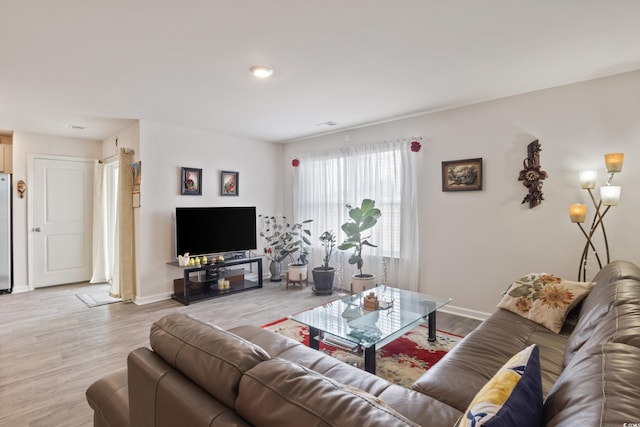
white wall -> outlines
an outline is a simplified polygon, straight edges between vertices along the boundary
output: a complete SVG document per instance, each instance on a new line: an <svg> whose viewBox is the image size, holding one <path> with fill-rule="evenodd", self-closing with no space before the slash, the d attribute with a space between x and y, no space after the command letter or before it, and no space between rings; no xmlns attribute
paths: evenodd
<svg viewBox="0 0 640 427"><path fill-rule="evenodd" d="M136 243L138 288L136 302L145 303L168 298L173 291L173 279L181 277L181 271L165 264L175 259L173 236L173 213L176 206L257 206L257 213L282 211L282 145L235 137L213 132L178 127L146 121L140 121L140 158L142 162L141 199ZM202 196L184 196L180 194L181 167L203 168ZM239 197L220 196L220 170L239 171Z"/></svg>
<svg viewBox="0 0 640 427"><path fill-rule="evenodd" d="M14 284L14 292L26 291L28 286L28 271L27 256L29 231L27 222L28 216L27 194L24 199L19 198L15 184L20 180L24 180L29 188L27 154L44 154L85 158L98 159L101 154L101 145L100 141L62 137L16 131L13 135L13 228Z"/></svg>
<svg viewBox="0 0 640 427"><path fill-rule="evenodd" d="M427 293L454 298L453 306L485 313L493 312L503 290L515 279L529 272L550 272L576 281L584 238L575 224L570 223L566 207L572 203L591 203L586 192L579 188L578 171L593 169L600 170L599 184L606 181L603 153L620 151L625 153L624 171L615 177L614 183L623 186L620 205L607 214L606 223L612 258L640 262L640 223L635 214L640 208L640 193L631 186L640 180L640 71L617 76L556 88L315 138L286 145L283 153L285 208L291 214L293 172L289 162L299 153L323 150L351 144L371 143L400 137L423 136L420 231L420 289ZM441 191L441 161L480 157L484 160L484 191L446 193ZM550 175L543 187L545 201L533 209L521 203L528 190L517 179L527 154L526 145L536 139L540 140L542 169ZM347 134L351 142L344 142Z"/></svg>
<svg viewBox="0 0 640 427"><path fill-rule="evenodd" d="M117 154L119 148L129 148L135 150L134 157L135 162L139 160L139 140L140 128L139 121L134 121L131 125L110 136L102 141L102 158L108 158Z"/></svg>

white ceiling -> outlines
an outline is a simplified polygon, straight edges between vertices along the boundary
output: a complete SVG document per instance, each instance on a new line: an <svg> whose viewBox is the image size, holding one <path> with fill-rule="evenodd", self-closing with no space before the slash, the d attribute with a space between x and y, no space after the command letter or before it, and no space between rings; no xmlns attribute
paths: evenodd
<svg viewBox="0 0 640 427"><path fill-rule="evenodd" d="M270 141L285 141L419 113L444 109L590 79L640 69L640 0L329 0L2 0L0 27L0 130L26 131L98 139L102 139L124 128L131 119L141 119ZM257 80L247 70L254 64L267 64L276 70L270 80ZM87 126L86 130L69 130L70 125ZM336 127L317 125L329 121L338 122Z"/></svg>

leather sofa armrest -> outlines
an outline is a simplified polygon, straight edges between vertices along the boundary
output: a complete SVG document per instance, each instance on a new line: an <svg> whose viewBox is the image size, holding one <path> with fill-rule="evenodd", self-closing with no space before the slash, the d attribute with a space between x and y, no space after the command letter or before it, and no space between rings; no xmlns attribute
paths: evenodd
<svg viewBox="0 0 640 427"><path fill-rule="evenodd" d="M152 351L146 348L139 348L130 353L128 360L128 371L131 425L138 427L168 427L180 425L193 427L208 426L236 426L240 427L249 426L246 422L233 411L198 386L180 372L169 365Z"/></svg>
<svg viewBox="0 0 640 427"><path fill-rule="evenodd" d="M129 405L127 379L127 369L123 368L99 379L92 384L86 391L86 397L89 404L94 411L94 427L107 427L114 426L127 427L130 425L129 418Z"/></svg>

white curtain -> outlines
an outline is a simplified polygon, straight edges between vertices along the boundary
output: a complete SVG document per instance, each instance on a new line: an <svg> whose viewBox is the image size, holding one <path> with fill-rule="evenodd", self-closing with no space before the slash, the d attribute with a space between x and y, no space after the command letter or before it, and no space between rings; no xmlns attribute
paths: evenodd
<svg viewBox="0 0 640 427"><path fill-rule="evenodd" d="M346 204L357 205L365 198L373 199L382 213L377 225L371 231L370 241L378 248L364 247L363 252L364 266L362 272L376 274L378 284L385 281L390 285L410 290L418 290L419 276L418 212L419 202L416 187L419 177L419 152L410 151L410 142L421 138L413 138L351 147L344 149L319 153L300 154L297 158L300 162L295 171L294 186L294 221L299 222L306 219L313 219L311 226L313 245L310 261L312 265L319 265L324 254L317 238L326 230L332 230L336 234L338 245L346 238L340 226L349 219ZM342 259L343 277L338 279L347 288L351 275L355 273L355 267L346 263L351 251L333 259L332 267Z"/></svg>
<svg viewBox="0 0 640 427"><path fill-rule="evenodd" d="M107 204L106 168L103 162L96 162L94 173L94 197L93 220L93 266L92 277L89 283L105 283L111 278L108 273L107 220L108 211Z"/></svg>

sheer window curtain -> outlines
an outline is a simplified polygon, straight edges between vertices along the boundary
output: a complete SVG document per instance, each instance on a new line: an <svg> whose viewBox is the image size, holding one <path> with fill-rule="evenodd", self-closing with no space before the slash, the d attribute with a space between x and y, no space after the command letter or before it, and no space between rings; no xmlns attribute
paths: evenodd
<svg viewBox="0 0 640 427"><path fill-rule="evenodd" d="M94 199L93 222L93 266L92 277L89 283L106 283L112 278L108 268L107 241L108 237L107 233L107 217L108 213L107 200L106 168L104 162L100 161L96 163L94 171Z"/></svg>
<svg viewBox="0 0 640 427"><path fill-rule="evenodd" d="M363 272L376 274L378 284L386 280L390 285L417 291L419 280L419 239L418 220L419 194L416 188L419 177L419 153L410 151L410 142L421 138L413 138L351 147L339 150L299 155L300 165L295 169L294 184L294 221L313 219L311 226L313 245L310 261L312 266L320 265L323 253L318 238L324 230L334 230L339 245L345 238L340 226L349 219L346 204L357 205L365 198L373 199L383 214L372 231L370 241L376 244L378 248L364 248L363 253L364 263ZM343 255L343 287L348 287L351 275L356 272L355 267L348 264L349 251ZM339 260L336 256L330 265L335 266Z"/></svg>
<svg viewBox="0 0 640 427"><path fill-rule="evenodd" d="M115 261L115 248L117 241L116 231L117 213L117 203L119 162L117 160L106 163L104 161L96 162L94 177L94 200L93 223L93 265L91 283L112 283L114 275Z"/></svg>

